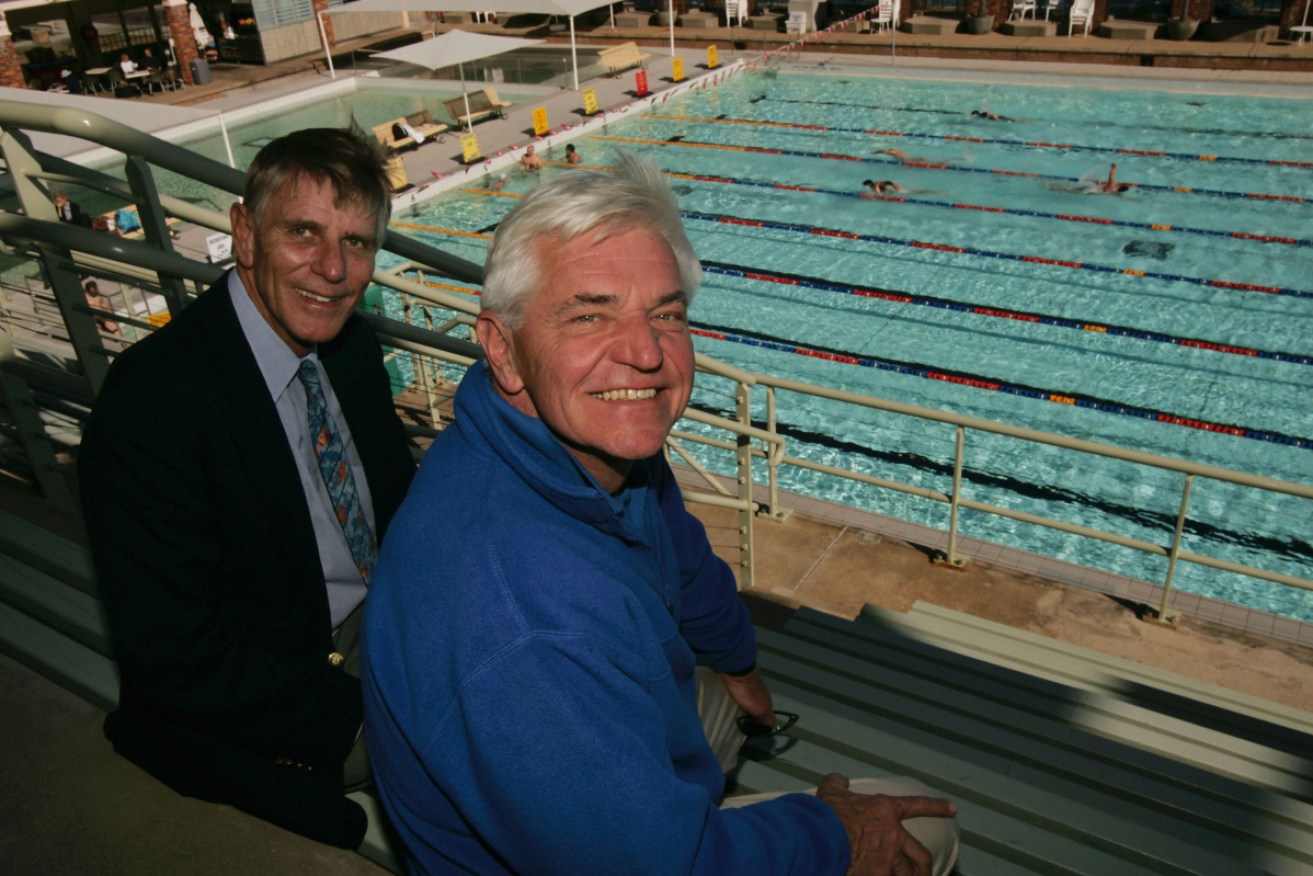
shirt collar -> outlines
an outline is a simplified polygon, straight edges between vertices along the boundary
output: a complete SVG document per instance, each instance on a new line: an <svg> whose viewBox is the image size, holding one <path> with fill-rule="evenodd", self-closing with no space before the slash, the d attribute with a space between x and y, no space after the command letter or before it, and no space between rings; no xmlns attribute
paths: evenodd
<svg viewBox="0 0 1313 876"><path fill-rule="evenodd" d="M277 335L256 307L236 270L229 272L227 286L240 326L255 357L271 397L276 401L296 376L298 366L301 361L282 338ZM317 350L313 348L306 358L317 359Z"/></svg>

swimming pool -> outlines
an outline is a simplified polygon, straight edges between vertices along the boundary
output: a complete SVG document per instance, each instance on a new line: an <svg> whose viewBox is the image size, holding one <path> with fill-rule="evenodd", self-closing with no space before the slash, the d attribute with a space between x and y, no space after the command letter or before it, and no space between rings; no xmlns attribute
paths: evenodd
<svg viewBox="0 0 1313 876"><path fill-rule="evenodd" d="M576 141L586 163L603 163L614 147L646 154L671 175L707 277L693 312L700 350L735 365L814 383L1307 484L1313 481L1313 240L1313 102L1277 91L1256 95L1216 94L1196 86L1170 92L1128 82L997 80L978 73L935 81L846 71L766 70L747 72ZM1107 474L1063 452L983 438L966 479L972 497L1164 541L1180 500L1180 476ZM943 443L926 444L929 428L814 402L789 409L790 453L946 489ZM1307 504L1208 483L1194 492L1187 546L1303 576L1313 567ZM1165 560L1020 524L966 515L961 524L968 535L1161 582ZM405 212L406 229L472 260L481 261L487 240L415 228L489 231L511 206L510 198L459 191ZM1185 564L1177 570L1177 587L1313 621L1313 600L1303 593ZM942 526L943 508L797 472L786 487L899 518ZM1115 163L1131 190L1120 196L1082 194ZM864 196L864 179L892 179L907 191L883 197ZM732 401L707 386L694 403L709 410L732 410ZM533 182L513 175L506 193L522 192ZM971 115L973 109L1005 117L998 121Z"/></svg>

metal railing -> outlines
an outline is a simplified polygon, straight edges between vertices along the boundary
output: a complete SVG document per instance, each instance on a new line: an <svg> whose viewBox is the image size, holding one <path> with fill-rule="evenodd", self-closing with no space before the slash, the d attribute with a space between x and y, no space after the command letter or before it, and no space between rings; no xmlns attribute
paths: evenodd
<svg viewBox="0 0 1313 876"><path fill-rule="evenodd" d="M691 407L668 441L668 453L700 474L709 490L687 498L734 509L739 516L741 584L752 587L757 517L783 518L783 473L807 472L947 507L945 563L961 566L969 559L962 553L962 511L1049 529L1166 559L1159 616L1172 619L1171 591L1179 564L1189 563L1305 590L1313 589L1313 580L1185 548L1193 487L1201 479L1253 489L1264 495L1313 500L1312 487L750 372L698 354L699 385L724 384L725 413ZM0 212L0 241L6 252L40 260L63 318L75 368L19 358L7 337L0 349L0 398L6 410L0 437L25 455L35 490L60 509L75 514L57 442L52 441L40 412L53 404L89 405L113 355L81 293L81 273L128 281L157 295L173 313L223 272L220 267L175 252L167 229L170 219L228 233L228 215L156 191L152 167L160 167L234 195L240 192L242 173L94 114L0 100L0 147L25 215ZM1181 479L1175 513L1158 538L1066 520L1024 508L1011 508L969 495L964 477L977 463L974 436L996 436L1156 470ZM454 377L479 354L468 332L478 308L475 297L437 288L437 282L479 284L481 267L390 230L382 247L402 259L399 265L375 272L374 281L401 296L403 320L367 314L394 361L407 365L410 388L424 393L435 430L441 426L441 407ZM780 424L816 401L840 405L852 419L878 412L946 426L915 451L950 461L951 475L935 487L829 464L788 452L790 441ZM81 185L136 204L145 233L141 242L57 223L51 201L53 185ZM65 134L123 153L126 180L33 150L29 130ZM726 488L714 468L729 472L734 489Z"/></svg>

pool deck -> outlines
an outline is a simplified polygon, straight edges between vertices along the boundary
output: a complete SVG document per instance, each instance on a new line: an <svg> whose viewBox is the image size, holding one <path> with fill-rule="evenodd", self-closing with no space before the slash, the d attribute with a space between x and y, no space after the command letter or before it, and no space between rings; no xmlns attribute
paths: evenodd
<svg viewBox="0 0 1313 876"><path fill-rule="evenodd" d="M1097 574L1043 557L984 545L964 545L976 559L962 572L931 564L941 535L824 502L788 497L794 511L784 523L760 522L757 590L768 599L848 616L867 601L901 612L920 599L1307 709L1313 707L1313 636L1309 624L1277 627L1278 619L1204 602L1176 631L1140 622L1137 618L1156 593L1150 585ZM175 872L182 860L193 873L378 874L384 872L365 858L305 841L230 809L179 797L112 753L99 730L103 712L12 661L0 657L0 696L7 718L0 741L7 753L0 769L10 803L0 805L7 859L25 872ZM1313 43L1298 48L1307 65L1297 70L1215 70L1111 65L1101 57L1143 49L1144 41L1089 38L899 34L897 65L1042 70L1098 77L1186 77L1199 82L1313 85ZM170 103L220 109L292 93L329 78L320 59L306 58L266 68L215 66L213 83L131 101L131 105ZM530 112L544 104L554 125L578 110L579 95L564 90L475 127L484 155L509 155L533 140ZM408 176L420 185L441 175L468 178L450 138L405 154ZM1153 49L1183 60L1250 54L1290 61L1291 47L1153 42ZM736 522L722 509L694 505L722 556L735 563ZM588 81L603 108L622 114L632 102L633 75ZM997 57L963 58L968 49L989 53L995 43L1015 54L1025 45L1062 64L1004 63ZM648 53L658 54L665 29L649 28L641 32L593 30L591 42L639 39ZM810 45L803 63L855 63L864 56ZM722 63L753 56L783 34L753 34L744 53L720 51ZM668 88L669 58L661 53L649 63L649 84L658 94ZM744 31L712 28L698 36L730 46ZM871 53L888 53L892 36L842 35L862 39ZM558 157L562 138L545 147L548 160ZM686 61L691 75L705 73ZM469 174L491 172L480 165Z"/></svg>

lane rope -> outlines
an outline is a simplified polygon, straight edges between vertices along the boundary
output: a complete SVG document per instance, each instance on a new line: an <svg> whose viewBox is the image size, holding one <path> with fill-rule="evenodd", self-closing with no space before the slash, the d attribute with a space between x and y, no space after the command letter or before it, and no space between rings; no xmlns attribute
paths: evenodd
<svg viewBox="0 0 1313 876"><path fill-rule="evenodd" d="M856 286L799 274L769 271L758 268L715 261L702 261L703 273L818 290L897 303L934 308L993 318L1006 319L1112 336L1129 338L1234 355L1301 365L1313 365L1313 356L1264 350L1169 334L1143 329L986 305L877 287Z"/></svg>
<svg viewBox="0 0 1313 876"><path fill-rule="evenodd" d="M750 98L745 102L753 104L764 101L807 106L829 106L855 109L960 116L970 117L971 113L960 110L867 104L842 101L806 100L783 98L763 94L756 98ZM1159 130L1177 134L1184 133L1244 137L1249 138L1309 140L1313 138L1303 134L1271 131L1239 131L1220 128L1199 128L1183 126L1137 124L1132 126L1132 130ZM1122 123L1115 121L1082 121L1082 125L1104 129L1112 127L1128 127ZM1027 122L1031 119L1006 119L1009 122ZM991 120L988 124L996 123Z"/></svg>
<svg viewBox="0 0 1313 876"><path fill-rule="evenodd" d="M942 208L974 210L1001 214L1121 227L1160 232L1178 233L1297 246L1313 246L1313 239L1303 239L1236 231L1227 231L1071 214L974 204L915 197L910 197L906 194L882 194L826 189L818 187L744 178L727 177L667 170L669 176L693 181L782 190Z"/></svg>
<svg viewBox="0 0 1313 876"><path fill-rule="evenodd" d="M911 132L880 129L851 128L801 123L721 117L701 117L662 113L659 118L696 123L748 125L813 132L858 134L868 136L928 141L998 145L1031 149L1056 149L1069 152L1085 152L1219 163L1234 163L1301 168L1313 168L1313 161L1304 161L1175 152L1156 150L1097 146L1085 144L1061 143Z"/></svg>
<svg viewBox="0 0 1313 876"><path fill-rule="evenodd" d="M1188 417L1162 410L1131 405L1069 391L1051 390L1018 383L1010 383L994 378L883 357L867 356L820 346L804 346L789 340L750 330L696 323L690 329L695 336L814 358L839 364L863 367L956 384L976 389L998 392L1189 428L1306 449L1313 449L1313 439L1272 431Z"/></svg>
<svg viewBox="0 0 1313 876"><path fill-rule="evenodd" d="M622 137L611 135L596 135L591 139L645 145L714 149L752 153L908 167L946 171L995 175L1080 184L1080 178L1050 174L916 161L899 161L889 158L793 150L778 148L723 144L684 140ZM1299 203L1313 203L1313 198L1301 196L1237 192L1181 186L1172 186L1144 183L1134 183L1138 190L1221 197Z"/></svg>
<svg viewBox="0 0 1313 876"><path fill-rule="evenodd" d="M681 216L688 219L731 225L762 228L825 237L891 245L1056 267L1183 283L1214 288L1279 295L1300 298L1313 298L1313 291L1136 269L1115 267L1091 263L993 251L967 246L959 246L860 233L809 225L697 212L681 212Z"/></svg>

